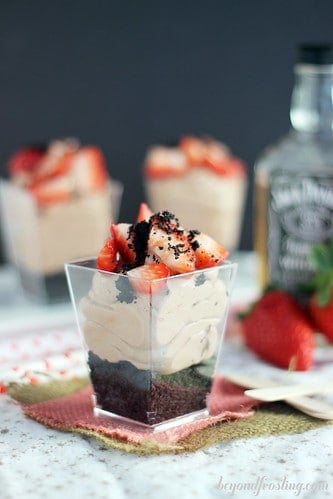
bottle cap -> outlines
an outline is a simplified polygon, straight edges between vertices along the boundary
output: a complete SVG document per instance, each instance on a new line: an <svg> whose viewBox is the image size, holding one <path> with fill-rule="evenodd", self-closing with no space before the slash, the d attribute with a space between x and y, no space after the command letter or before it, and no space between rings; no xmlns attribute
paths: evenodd
<svg viewBox="0 0 333 499"><path fill-rule="evenodd" d="M298 63L302 64L319 65L329 65L333 64L333 44L328 43L326 44L319 44L313 43L311 44L303 44L299 45L298 50Z"/></svg>

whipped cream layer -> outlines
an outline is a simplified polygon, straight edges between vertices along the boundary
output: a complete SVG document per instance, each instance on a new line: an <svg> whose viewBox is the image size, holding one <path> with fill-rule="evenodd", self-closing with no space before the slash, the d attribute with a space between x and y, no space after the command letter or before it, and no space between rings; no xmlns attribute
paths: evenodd
<svg viewBox="0 0 333 499"><path fill-rule="evenodd" d="M237 248L239 242L247 185L247 175L218 175L206 168L196 167L191 169L183 175L157 178L145 177L145 185L148 201L153 211L161 211L165 209L177 214L184 227L195 228L206 233L230 250Z"/></svg>
<svg viewBox="0 0 333 499"><path fill-rule="evenodd" d="M111 184L104 189L86 196L76 197L65 203L54 203L44 207L39 207L32 196L26 190L6 182L2 187L3 215L3 220L7 242L8 257L20 267L26 271L48 275L64 271L64 262L96 254L99 250L108 233L109 220L112 219L112 197L113 188Z"/></svg>
<svg viewBox="0 0 333 499"><path fill-rule="evenodd" d="M161 290L152 294L138 293L133 295L130 303L125 301L120 289L127 286L131 294L132 288L127 276L100 272L94 275L92 287L87 296L82 299L80 306L84 318L83 325L83 334L87 348L100 357L111 362L128 361L138 368L148 370L162 374L171 374L209 358L215 353L218 341L218 327L225 314L227 305L227 295L225 286L219 274L219 268L169 278Z"/></svg>

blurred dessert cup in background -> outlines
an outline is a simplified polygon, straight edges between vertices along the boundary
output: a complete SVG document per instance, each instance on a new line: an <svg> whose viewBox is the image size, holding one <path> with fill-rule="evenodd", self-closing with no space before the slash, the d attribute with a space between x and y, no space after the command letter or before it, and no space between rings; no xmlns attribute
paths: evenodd
<svg viewBox="0 0 333 499"><path fill-rule="evenodd" d="M123 187L121 183L110 178L107 171L104 157L100 149L94 146L81 147L77 140L65 139L52 141L46 148L32 146L20 149L10 159L8 163L9 180L1 180L0 205L1 224L5 256L6 260L17 268L25 297L40 302L49 302L69 300L67 285L64 270L64 262L96 254L108 233L110 220L117 220Z"/></svg>
<svg viewBox="0 0 333 499"><path fill-rule="evenodd" d="M199 138L191 136L186 136L181 139L176 147L168 147L161 145L152 146L147 152L144 164L144 185L148 203L154 211L168 210L178 215L185 227L194 227L208 234L231 251L238 248L241 234L244 208L247 190L247 175L246 168L243 162L232 154L226 145L211 138Z"/></svg>

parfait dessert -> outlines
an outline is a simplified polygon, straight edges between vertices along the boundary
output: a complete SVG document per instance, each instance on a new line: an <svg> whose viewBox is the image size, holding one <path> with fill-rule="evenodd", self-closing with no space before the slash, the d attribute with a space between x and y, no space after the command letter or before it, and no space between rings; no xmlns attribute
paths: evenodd
<svg viewBox="0 0 333 499"><path fill-rule="evenodd" d="M177 214L185 226L194 226L210 235L230 250L237 249L240 237L247 186L247 175L244 163L233 155L226 145L211 138L199 138L192 136L184 136L175 147L169 147L158 145L151 147L147 153L144 165L144 181L148 202L154 211L166 209Z"/></svg>
<svg viewBox="0 0 333 499"><path fill-rule="evenodd" d="M82 146L74 139L54 140L46 147L33 146L22 148L13 155L8 162L9 180L1 183L1 211L5 248L8 260L16 265L20 275L23 288L29 297L45 301L61 300L69 296L64 271L64 263L68 260L96 254L107 233L109 220L116 217L122 189L120 184L110 179L101 150L94 146Z"/></svg>
<svg viewBox="0 0 333 499"><path fill-rule="evenodd" d="M184 229L174 215L167 211L152 213L146 204L142 204L135 224L120 223L111 225L110 234L96 259L70 263L66 265L68 280L74 306L87 353L87 358L95 399L95 413L156 427L169 421L189 416L193 418L207 413L206 399L211 387L211 376L215 368L217 352L222 340L231 289L236 265L226 261L228 252L223 246L201 231Z"/></svg>

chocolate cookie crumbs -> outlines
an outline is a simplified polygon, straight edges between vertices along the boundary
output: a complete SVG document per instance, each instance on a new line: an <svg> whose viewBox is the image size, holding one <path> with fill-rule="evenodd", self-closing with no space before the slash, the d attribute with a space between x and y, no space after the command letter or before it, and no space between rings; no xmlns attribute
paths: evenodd
<svg viewBox="0 0 333 499"><path fill-rule="evenodd" d="M133 419L148 424L155 424L205 408L206 396L210 388L210 379L200 374L192 367L185 369L174 375L170 375L154 377L150 371L139 369L126 360L114 363L102 359L90 350L88 359L91 379L93 383L98 406L103 409L127 418Z"/></svg>

